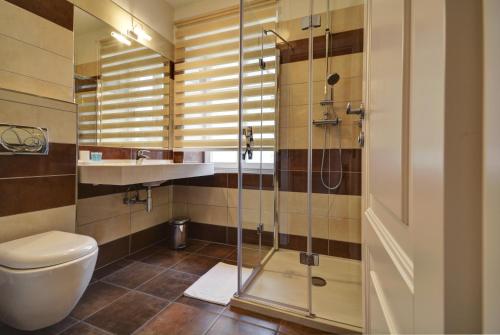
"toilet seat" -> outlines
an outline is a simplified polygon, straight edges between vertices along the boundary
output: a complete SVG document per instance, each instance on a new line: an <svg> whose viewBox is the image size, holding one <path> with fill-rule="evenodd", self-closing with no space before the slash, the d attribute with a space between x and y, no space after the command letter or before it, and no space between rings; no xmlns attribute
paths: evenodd
<svg viewBox="0 0 500 335"><path fill-rule="evenodd" d="M51 231L18 239L0 244L0 266L19 270L43 268L65 263L81 258L90 254L97 250L97 242L91 237L58 231Z"/></svg>
<svg viewBox="0 0 500 335"><path fill-rule="evenodd" d="M7 242L0 244L0 322L21 330L31 331L53 325L67 317L82 296L92 277L98 254L97 244L92 237L57 231L52 231Z"/></svg>

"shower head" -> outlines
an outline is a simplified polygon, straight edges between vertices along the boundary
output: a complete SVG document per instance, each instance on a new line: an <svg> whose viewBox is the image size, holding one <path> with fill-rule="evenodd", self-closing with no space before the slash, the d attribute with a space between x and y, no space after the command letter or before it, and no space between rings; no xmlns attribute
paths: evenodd
<svg viewBox="0 0 500 335"><path fill-rule="evenodd" d="M334 86L340 79L340 77L338 73L333 73L327 76L327 82L330 86Z"/></svg>

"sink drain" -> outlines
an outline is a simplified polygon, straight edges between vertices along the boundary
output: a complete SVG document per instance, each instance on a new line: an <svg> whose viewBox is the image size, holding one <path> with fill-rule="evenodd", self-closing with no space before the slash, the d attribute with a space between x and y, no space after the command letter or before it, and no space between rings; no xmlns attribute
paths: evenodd
<svg viewBox="0 0 500 335"><path fill-rule="evenodd" d="M320 277L318 277L314 276L313 278L312 276L312 285L315 286L321 287L326 285L327 284L326 280Z"/></svg>

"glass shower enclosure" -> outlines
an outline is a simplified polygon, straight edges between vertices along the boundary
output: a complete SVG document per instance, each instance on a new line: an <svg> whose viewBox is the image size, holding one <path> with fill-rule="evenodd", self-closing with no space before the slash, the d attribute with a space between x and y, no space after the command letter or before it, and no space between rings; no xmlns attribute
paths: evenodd
<svg viewBox="0 0 500 335"><path fill-rule="evenodd" d="M347 104L359 104L361 100L363 9L363 0L309 0L305 1L283 0L240 0L239 145L237 207L238 288L233 304L307 324L315 323L326 330L345 329L361 332L361 276L359 219L360 209L360 171L352 171L360 160L360 146L354 141L359 132L359 116L347 113Z"/></svg>

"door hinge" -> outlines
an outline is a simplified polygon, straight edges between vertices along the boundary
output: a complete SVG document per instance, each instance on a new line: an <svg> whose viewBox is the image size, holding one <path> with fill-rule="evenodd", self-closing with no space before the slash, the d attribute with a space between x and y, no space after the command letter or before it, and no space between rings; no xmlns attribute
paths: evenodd
<svg viewBox="0 0 500 335"><path fill-rule="evenodd" d="M305 252L301 252L300 255L300 264L306 265L309 266L318 266L319 264L319 254L314 253L310 254L309 254Z"/></svg>

